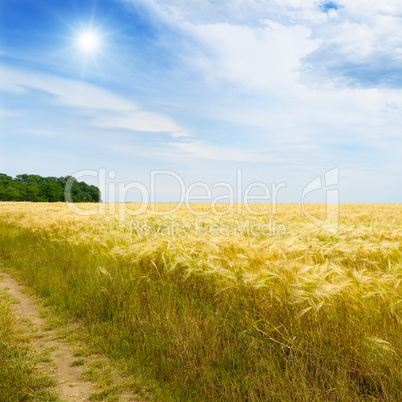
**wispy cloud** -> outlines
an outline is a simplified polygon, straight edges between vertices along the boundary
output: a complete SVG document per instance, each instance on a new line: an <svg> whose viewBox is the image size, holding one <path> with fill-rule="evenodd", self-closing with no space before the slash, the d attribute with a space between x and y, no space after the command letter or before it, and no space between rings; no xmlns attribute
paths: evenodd
<svg viewBox="0 0 402 402"><path fill-rule="evenodd" d="M4 90L22 94L26 88L32 88L44 91L54 96L53 102L63 106L74 107L77 112L86 114L93 118L89 121L96 127L111 127L128 129L133 131L152 132L165 132L174 135L185 132L169 116L165 116L159 113L144 110L135 103L113 93L89 84L61 78L7 68L0 66L0 74L2 78L0 85Z"/></svg>
<svg viewBox="0 0 402 402"><path fill-rule="evenodd" d="M35 72L19 70L3 66L0 66L0 75L2 79L0 82L0 87L4 90L19 93L23 93L26 88L33 88L43 90L55 96L54 102L64 105L89 110L91 109L117 111L125 111L135 109L139 109L137 105L103 89L91 85L86 83L61 78L54 75L45 75Z"/></svg>
<svg viewBox="0 0 402 402"><path fill-rule="evenodd" d="M200 140L192 140L191 141L181 142L170 142L169 146L175 150L190 156L191 157L206 160L208 160L242 162L261 163L277 163L283 161L283 158L278 155L275 155L271 153L265 153L255 149L254 150L244 149L228 146L221 146L202 143Z"/></svg>
<svg viewBox="0 0 402 402"><path fill-rule="evenodd" d="M107 117L99 116L93 120L93 124L100 127L114 127L127 129L135 131L150 132L165 132L175 136L182 134L182 129L169 117L158 113L138 110L134 110L125 113L121 113L117 116L111 116Z"/></svg>
<svg viewBox="0 0 402 402"><path fill-rule="evenodd" d="M0 108L0 118L10 118L17 117L21 114L19 112L15 110L3 109Z"/></svg>

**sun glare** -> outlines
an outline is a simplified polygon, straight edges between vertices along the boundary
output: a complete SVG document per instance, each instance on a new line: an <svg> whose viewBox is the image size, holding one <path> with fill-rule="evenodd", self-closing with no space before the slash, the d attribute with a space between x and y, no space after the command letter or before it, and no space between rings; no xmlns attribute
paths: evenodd
<svg viewBox="0 0 402 402"><path fill-rule="evenodd" d="M83 33L79 36L78 41L79 47L83 50L87 52L92 52L96 50L99 46L99 39L95 32L86 32L84 33Z"/></svg>

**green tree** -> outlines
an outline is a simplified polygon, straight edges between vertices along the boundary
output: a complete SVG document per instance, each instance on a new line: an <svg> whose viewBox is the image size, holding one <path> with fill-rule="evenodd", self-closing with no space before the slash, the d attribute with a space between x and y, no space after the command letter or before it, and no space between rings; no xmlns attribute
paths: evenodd
<svg viewBox="0 0 402 402"><path fill-rule="evenodd" d="M40 199L40 188L37 184L33 183L30 183L26 186L25 191L25 198L24 196L25 201L38 202Z"/></svg>
<svg viewBox="0 0 402 402"><path fill-rule="evenodd" d="M10 183L14 180L13 179L12 177L2 173L0 173L0 183Z"/></svg>
<svg viewBox="0 0 402 402"><path fill-rule="evenodd" d="M21 188L17 183L13 182L5 188L5 197L4 201L24 201L24 195L21 191Z"/></svg>
<svg viewBox="0 0 402 402"><path fill-rule="evenodd" d="M33 183L39 185L43 183L44 179L44 178L38 175L34 175L32 174L28 176L28 181L29 183Z"/></svg>
<svg viewBox="0 0 402 402"><path fill-rule="evenodd" d="M15 177L14 182L18 182L24 184L28 184L29 180L29 175L27 174L20 174Z"/></svg>
<svg viewBox="0 0 402 402"><path fill-rule="evenodd" d="M66 201L79 202L100 202L100 191L96 186L90 185L84 182L79 182L71 176L59 177L42 177L38 175L29 174L22 174L18 175L14 178L3 173L0 173L0 201L19 201L42 202L55 202ZM71 193L71 198L68 198L68 193Z"/></svg>
<svg viewBox="0 0 402 402"><path fill-rule="evenodd" d="M43 183L40 187L40 195L44 198L49 202L55 202L62 201L63 199L63 188L57 183L53 182L49 182L47 183Z"/></svg>
<svg viewBox="0 0 402 402"><path fill-rule="evenodd" d="M92 201L95 202L100 202L101 200L101 193L98 187L97 187L93 185L89 186L89 191L91 195Z"/></svg>

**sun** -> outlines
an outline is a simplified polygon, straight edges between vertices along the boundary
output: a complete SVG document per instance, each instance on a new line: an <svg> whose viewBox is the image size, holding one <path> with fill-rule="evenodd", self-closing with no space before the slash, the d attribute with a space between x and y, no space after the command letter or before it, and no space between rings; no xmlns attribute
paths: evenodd
<svg viewBox="0 0 402 402"><path fill-rule="evenodd" d="M83 51L88 52L92 52L96 51L99 47L100 44L99 37L95 32L88 31L88 32L81 33L78 38L78 45Z"/></svg>

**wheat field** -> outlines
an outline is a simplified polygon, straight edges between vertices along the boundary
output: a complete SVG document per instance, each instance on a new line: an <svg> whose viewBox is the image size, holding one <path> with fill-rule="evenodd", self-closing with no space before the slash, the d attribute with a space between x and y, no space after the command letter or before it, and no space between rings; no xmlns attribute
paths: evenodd
<svg viewBox="0 0 402 402"><path fill-rule="evenodd" d="M191 211L167 203L150 206L106 204L69 206L63 203L0 203L0 256L6 268L62 314L81 320L87 327L93 342L102 352L121 362L132 373L138 375L158 400L400 400L402 396L402 206L398 204L339 204L339 230L333 234L320 229L306 218L299 204L280 204L273 208L264 204L255 204L250 206L194 204ZM325 218L325 205L313 204L306 207L315 216Z"/></svg>

